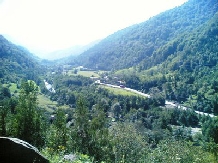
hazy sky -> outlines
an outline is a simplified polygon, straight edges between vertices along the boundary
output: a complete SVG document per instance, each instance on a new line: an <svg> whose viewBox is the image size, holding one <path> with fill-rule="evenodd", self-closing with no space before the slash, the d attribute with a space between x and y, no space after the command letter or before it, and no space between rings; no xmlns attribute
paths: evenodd
<svg viewBox="0 0 218 163"><path fill-rule="evenodd" d="M70 47L74 45L79 45L86 44L95 40L103 38L117 31L118 30L134 24L142 22L159 13L166 10L182 4L188 0L0 0L0 34L9 36L17 43L26 47L33 52L39 51L50 52L58 49L62 49Z"/></svg>

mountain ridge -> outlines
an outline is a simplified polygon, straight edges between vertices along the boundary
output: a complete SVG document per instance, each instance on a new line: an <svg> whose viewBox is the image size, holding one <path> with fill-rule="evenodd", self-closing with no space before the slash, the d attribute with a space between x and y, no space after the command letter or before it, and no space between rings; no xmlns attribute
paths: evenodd
<svg viewBox="0 0 218 163"><path fill-rule="evenodd" d="M128 68L134 66L138 64L143 60L153 57L154 52L158 50L162 46L184 33L190 32L210 19L218 10L218 2L210 0L209 1L201 0L200 1L194 0L190 0L183 5L167 11L155 16L144 22L126 28L122 30L118 31L104 39L100 43L83 53L77 58L80 64L90 68L96 68L108 70L115 69L119 69Z"/></svg>

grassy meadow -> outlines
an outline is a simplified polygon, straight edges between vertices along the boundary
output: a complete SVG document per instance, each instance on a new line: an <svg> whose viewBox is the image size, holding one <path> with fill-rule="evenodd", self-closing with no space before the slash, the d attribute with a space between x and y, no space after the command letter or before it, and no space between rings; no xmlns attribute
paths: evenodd
<svg viewBox="0 0 218 163"><path fill-rule="evenodd" d="M73 76L80 75L86 77L100 77L101 74L105 72L106 71L84 71L78 70L76 74L74 73L75 69L71 70L69 70L67 74L70 75L75 75Z"/></svg>
<svg viewBox="0 0 218 163"><path fill-rule="evenodd" d="M100 87L106 89L112 93L116 95L131 96L142 96L138 94L124 89L122 88L117 88L111 87L104 85L100 85ZM144 97L143 95L142 97Z"/></svg>

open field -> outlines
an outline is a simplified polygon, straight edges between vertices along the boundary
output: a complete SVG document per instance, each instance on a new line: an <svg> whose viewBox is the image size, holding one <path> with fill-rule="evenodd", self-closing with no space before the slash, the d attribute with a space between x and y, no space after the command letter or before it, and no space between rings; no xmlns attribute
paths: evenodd
<svg viewBox="0 0 218 163"><path fill-rule="evenodd" d="M100 77L98 73L95 71L78 71L77 74L74 74L74 70L70 70L68 73L68 75L75 75L73 76L80 75L86 77Z"/></svg>
<svg viewBox="0 0 218 163"><path fill-rule="evenodd" d="M108 90L112 93L116 95L131 96L140 96L145 97L143 96L138 94L124 89L122 88L117 88L111 87L104 85L100 85L100 87Z"/></svg>
<svg viewBox="0 0 218 163"><path fill-rule="evenodd" d="M38 95L38 106L44 108L49 112L53 112L53 109L51 109L57 105L57 102L53 101L52 101L47 97L44 95L40 93ZM15 83L11 83L9 84L5 84L2 86L7 87L10 89L11 94L15 94L13 95L18 96L19 90L17 87L17 84ZM16 91L17 93L14 92Z"/></svg>
<svg viewBox="0 0 218 163"><path fill-rule="evenodd" d="M13 94L18 94L14 92L19 92L19 88L18 90L17 85L16 83L11 83L9 84L3 84L3 86L9 88L9 89L12 95Z"/></svg>
<svg viewBox="0 0 218 163"><path fill-rule="evenodd" d="M38 106L44 108L49 112L53 112L55 110L51 109L57 105L57 102L53 101L52 102L49 98L42 94L39 94L38 97Z"/></svg>
<svg viewBox="0 0 218 163"><path fill-rule="evenodd" d="M81 75L87 77L101 77L94 71L78 71L78 75Z"/></svg>
<svg viewBox="0 0 218 163"><path fill-rule="evenodd" d="M100 75L98 75L102 73L105 71L82 71L78 70L77 73L78 74L74 74L74 70L70 70L70 72L69 70L67 74L69 75L80 75L86 77L100 77Z"/></svg>

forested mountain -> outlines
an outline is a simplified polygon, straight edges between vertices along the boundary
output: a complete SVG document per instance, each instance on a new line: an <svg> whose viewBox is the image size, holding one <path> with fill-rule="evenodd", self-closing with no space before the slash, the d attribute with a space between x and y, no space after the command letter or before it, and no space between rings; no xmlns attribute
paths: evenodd
<svg viewBox="0 0 218 163"><path fill-rule="evenodd" d="M193 38L192 33L196 31L197 27L200 30L199 26L204 26L204 28L209 28L210 19L213 18L218 9L218 0L189 0L188 2L181 6L167 11L149 19L148 21L135 25L119 31L109 36L98 44L81 55L78 59L80 64L90 68L97 68L106 70L127 68L138 65L140 63L142 69L147 69L160 63L167 59L167 57L179 51L183 51L187 55L191 55L187 49L183 49L185 45L190 50L194 48L196 53L200 50L197 45L191 44ZM204 31L198 31L199 35L205 35L205 29L202 30ZM206 38L202 39L199 45L201 48ZM216 31L216 26L214 26L211 34ZM190 42L177 42L181 39ZM211 43L207 46L213 46ZM207 47L208 50L213 47ZM176 42L172 40L178 40ZM189 44L189 47L186 45Z"/></svg>
<svg viewBox="0 0 218 163"><path fill-rule="evenodd" d="M218 32L218 0L190 0L183 5L162 13L140 24L131 26L112 34L95 46L81 55L79 59L80 64L92 69L115 70L114 73L126 82L126 86L135 89L150 93L157 92L162 93L163 98L180 102L184 102L190 107L196 110L217 114L218 110L217 106L218 92L217 84L218 82Z"/></svg>
<svg viewBox="0 0 218 163"><path fill-rule="evenodd" d="M181 36L171 40L163 46L156 50L152 55L152 57L145 59L139 64L131 69L123 70L118 72L119 76L123 76L123 80L125 80L128 87L136 89L142 89L146 92L152 93L153 88L154 89L158 90L164 94L164 98L181 102L186 102L191 107L196 110L217 114L218 112L217 102L218 98L218 90L217 86L218 82L218 45L218 12L212 18L202 25L192 30L192 32L184 32Z"/></svg>
<svg viewBox="0 0 218 163"><path fill-rule="evenodd" d="M1 35L0 36L0 66L1 64L0 71L0 78L2 83L9 82L15 82L15 83L22 78L31 79L36 81L40 72L40 68L37 57L32 54L26 49L22 47L15 45L7 40Z"/></svg>

